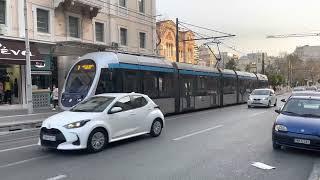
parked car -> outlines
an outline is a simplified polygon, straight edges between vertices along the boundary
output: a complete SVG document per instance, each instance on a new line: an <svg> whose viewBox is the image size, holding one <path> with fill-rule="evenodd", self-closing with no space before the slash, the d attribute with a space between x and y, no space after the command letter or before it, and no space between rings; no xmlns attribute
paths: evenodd
<svg viewBox="0 0 320 180"><path fill-rule="evenodd" d="M305 87L295 87L295 89L294 87L292 91L294 92L301 91L305 91L306 90Z"/></svg>
<svg viewBox="0 0 320 180"><path fill-rule="evenodd" d="M108 143L146 134L156 137L160 135L165 124L163 115L158 106L146 95L134 93L121 93L117 94L105 94L94 96L82 102L71 109L71 110L60 113L50 117L44 121L41 128L39 145L60 150L71 150L86 149L91 152L97 152L103 150Z"/></svg>
<svg viewBox="0 0 320 180"><path fill-rule="evenodd" d="M315 86L309 86L304 89L307 91L317 91L317 87Z"/></svg>
<svg viewBox="0 0 320 180"><path fill-rule="evenodd" d="M320 145L319 147L320 139L320 97L314 96L291 96L282 108L276 111L279 115L274 123L272 131L272 141L274 149L279 149L283 146L309 150L320 150Z"/></svg>
<svg viewBox="0 0 320 180"><path fill-rule="evenodd" d="M259 106L259 107L263 106L264 107L269 107L272 105L277 106L277 99L274 90L270 89L255 89L250 95L248 100L247 102L248 108Z"/></svg>

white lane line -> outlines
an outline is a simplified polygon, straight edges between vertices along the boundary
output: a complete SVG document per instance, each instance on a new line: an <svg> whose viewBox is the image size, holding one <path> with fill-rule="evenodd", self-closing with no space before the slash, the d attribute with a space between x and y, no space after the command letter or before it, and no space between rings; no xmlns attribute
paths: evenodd
<svg viewBox="0 0 320 180"><path fill-rule="evenodd" d="M50 156L51 155L44 155L46 156L42 156L33 158L20 161L15 162L0 166L0 170L2 168L5 168L13 166L18 165L32 161L46 158Z"/></svg>
<svg viewBox="0 0 320 180"><path fill-rule="evenodd" d="M248 117L254 117L265 113L269 111L262 111L264 112L254 113L256 114L252 114Z"/></svg>
<svg viewBox="0 0 320 180"><path fill-rule="evenodd" d="M63 179L68 177L65 175L59 175L57 176L46 179L49 180L58 180Z"/></svg>
<svg viewBox="0 0 320 180"><path fill-rule="evenodd" d="M35 146L38 146L38 144L33 144L29 145L23 146L12 148L0 150L0 153L5 152L11 151L15 150L22 149Z"/></svg>
<svg viewBox="0 0 320 180"><path fill-rule="evenodd" d="M18 117L31 116L40 115L51 114L55 114L58 112L46 112L48 113L43 113L29 114L14 115L10 116L1 116L0 119L2 119L14 117Z"/></svg>
<svg viewBox="0 0 320 180"><path fill-rule="evenodd" d="M216 126L206 129L199 131L189 134L183 136L173 139L175 141L181 140L189 137L203 133L214 130L215 129L223 127L223 125L219 125L217 126Z"/></svg>

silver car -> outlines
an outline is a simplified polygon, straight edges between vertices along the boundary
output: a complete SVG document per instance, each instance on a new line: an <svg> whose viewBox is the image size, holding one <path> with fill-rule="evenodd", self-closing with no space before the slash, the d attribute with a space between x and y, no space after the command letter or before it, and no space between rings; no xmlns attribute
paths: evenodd
<svg viewBox="0 0 320 180"><path fill-rule="evenodd" d="M274 90L270 89L255 89L250 95L248 101L247 100L248 108L255 107L269 107L273 105L276 106L277 104L277 99Z"/></svg>

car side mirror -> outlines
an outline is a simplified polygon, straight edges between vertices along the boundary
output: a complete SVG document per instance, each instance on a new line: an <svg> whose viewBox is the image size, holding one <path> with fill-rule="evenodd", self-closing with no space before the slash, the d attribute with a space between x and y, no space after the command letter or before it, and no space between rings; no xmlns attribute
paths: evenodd
<svg viewBox="0 0 320 180"><path fill-rule="evenodd" d="M285 99L281 99L281 102L286 102L286 100Z"/></svg>
<svg viewBox="0 0 320 180"><path fill-rule="evenodd" d="M275 112L279 114L281 113L281 110L279 109L275 109Z"/></svg>
<svg viewBox="0 0 320 180"><path fill-rule="evenodd" d="M114 107L107 113L110 114L114 114L122 111L123 109L120 107Z"/></svg>

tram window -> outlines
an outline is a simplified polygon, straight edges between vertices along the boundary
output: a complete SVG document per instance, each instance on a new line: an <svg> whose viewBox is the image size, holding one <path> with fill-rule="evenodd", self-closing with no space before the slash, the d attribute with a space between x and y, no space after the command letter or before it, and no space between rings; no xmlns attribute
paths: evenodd
<svg viewBox="0 0 320 180"><path fill-rule="evenodd" d="M140 78L139 73L138 71L129 70L125 70L127 71L124 71L124 92L130 93L131 92L140 92L141 86L141 82Z"/></svg>
<svg viewBox="0 0 320 180"><path fill-rule="evenodd" d="M173 74L169 73L160 73L159 76L159 96L162 98L174 97L174 79Z"/></svg>
<svg viewBox="0 0 320 180"><path fill-rule="evenodd" d="M154 98L158 97L158 76L156 72L144 72L143 79L144 94L148 95L150 98Z"/></svg>
<svg viewBox="0 0 320 180"><path fill-rule="evenodd" d="M219 86L218 82L218 78L214 77L209 77L207 81L207 88L208 94L213 94L217 93L218 87Z"/></svg>
<svg viewBox="0 0 320 180"><path fill-rule="evenodd" d="M181 75L181 96L185 97L194 95L194 81L195 77L187 75Z"/></svg>
<svg viewBox="0 0 320 180"><path fill-rule="evenodd" d="M99 82L96 90L96 94L109 93L115 93L122 92L122 82L121 73L115 70L102 69L101 72Z"/></svg>
<svg viewBox="0 0 320 180"><path fill-rule="evenodd" d="M197 95L202 96L206 96L207 94L207 78L203 76L201 76L197 78Z"/></svg>
<svg viewBox="0 0 320 180"><path fill-rule="evenodd" d="M96 68L95 65L94 61L90 60L85 60L81 61L73 67L70 73L66 83L66 87L65 91L71 93L87 93L89 90L93 82L95 75Z"/></svg>
<svg viewBox="0 0 320 180"><path fill-rule="evenodd" d="M224 78L223 82L224 81L223 93L226 94L234 94L236 89L236 80L233 78Z"/></svg>

